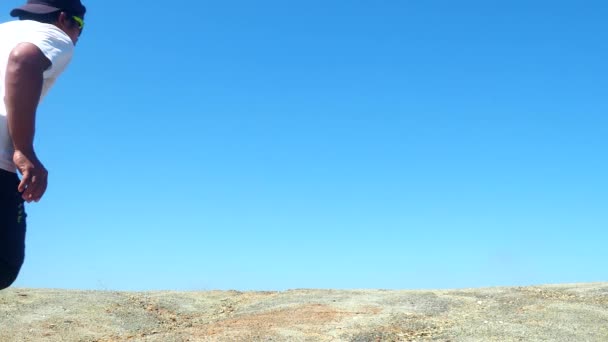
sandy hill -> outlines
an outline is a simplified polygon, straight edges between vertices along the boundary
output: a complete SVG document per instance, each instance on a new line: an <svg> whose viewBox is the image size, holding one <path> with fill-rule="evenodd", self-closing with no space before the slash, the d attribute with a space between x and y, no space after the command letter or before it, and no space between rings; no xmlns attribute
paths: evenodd
<svg viewBox="0 0 608 342"><path fill-rule="evenodd" d="M29 341L254 341L479 341L608 341L608 283L528 287L421 291L396 291L374 290L349 291L335 290L293 290L282 292L130 292L11 289L0 291L0 342Z"/></svg>

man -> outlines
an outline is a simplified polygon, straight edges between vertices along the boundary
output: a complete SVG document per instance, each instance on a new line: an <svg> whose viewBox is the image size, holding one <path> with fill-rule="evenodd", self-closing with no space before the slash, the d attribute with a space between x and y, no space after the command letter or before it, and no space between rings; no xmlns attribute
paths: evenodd
<svg viewBox="0 0 608 342"><path fill-rule="evenodd" d="M26 222L25 219L24 202L38 202L45 193L47 186L47 171L36 155L33 143L34 139L36 111L39 103L71 60L74 47L83 29L86 9L79 0L28 0L24 6L12 10L10 15L21 20L0 24L0 94L4 100L0 102L0 290L9 287L16 279L24 260ZM17 170L22 174L21 180L17 175Z"/></svg>

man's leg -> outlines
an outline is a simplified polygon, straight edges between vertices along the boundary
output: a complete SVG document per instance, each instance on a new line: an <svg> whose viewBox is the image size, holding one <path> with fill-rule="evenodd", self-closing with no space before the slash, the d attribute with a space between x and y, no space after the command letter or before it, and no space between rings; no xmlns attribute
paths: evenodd
<svg viewBox="0 0 608 342"><path fill-rule="evenodd" d="M19 181L17 175L13 173L0 170L0 290L7 288L16 280L24 260L26 220L23 200L17 190L17 186Z"/></svg>
<svg viewBox="0 0 608 342"><path fill-rule="evenodd" d="M18 275L20 268L17 268L4 263L4 261L0 261L0 290L5 289L12 285L12 284L16 279Z"/></svg>

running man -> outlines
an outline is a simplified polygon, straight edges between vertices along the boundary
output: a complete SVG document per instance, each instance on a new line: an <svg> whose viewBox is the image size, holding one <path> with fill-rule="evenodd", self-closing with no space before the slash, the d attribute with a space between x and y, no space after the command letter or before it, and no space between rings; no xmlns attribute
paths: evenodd
<svg viewBox="0 0 608 342"><path fill-rule="evenodd" d="M0 24L0 94L3 99L0 103L0 290L7 288L16 280L24 260L25 250L26 215L24 203L38 202L43 196L47 188L48 172L35 153L34 144L35 122L38 104L70 62L75 46L83 29L86 9L79 0L28 0L26 4L11 11L10 15L20 19ZM22 175L18 177L17 170Z"/></svg>

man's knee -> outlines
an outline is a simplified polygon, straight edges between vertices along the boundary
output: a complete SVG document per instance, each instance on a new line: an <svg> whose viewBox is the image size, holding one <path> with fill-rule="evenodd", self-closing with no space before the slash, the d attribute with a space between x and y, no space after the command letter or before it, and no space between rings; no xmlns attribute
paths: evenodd
<svg viewBox="0 0 608 342"><path fill-rule="evenodd" d="M0 260L0 290L5 289L12 285L15 280L16 280L19 273L20 267L11 266Z"/></svg>

